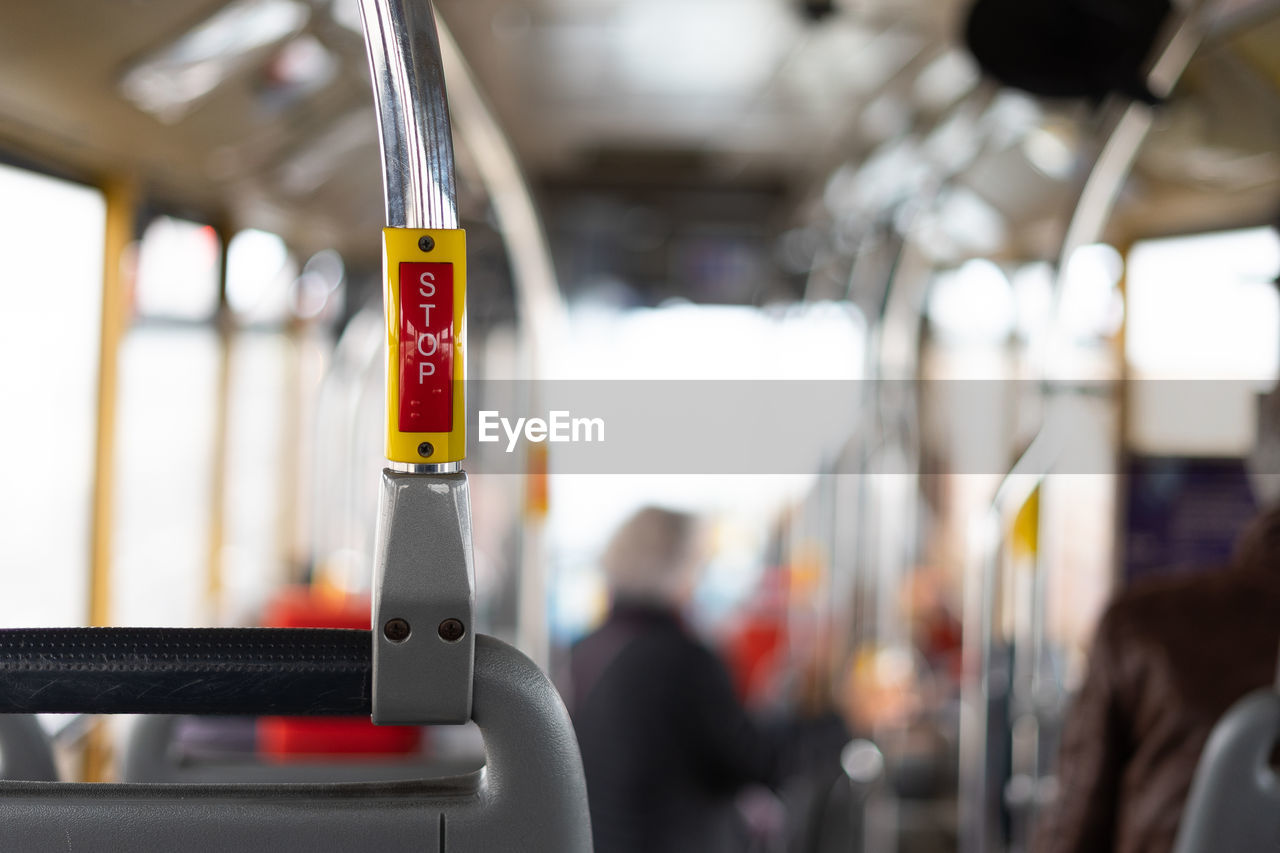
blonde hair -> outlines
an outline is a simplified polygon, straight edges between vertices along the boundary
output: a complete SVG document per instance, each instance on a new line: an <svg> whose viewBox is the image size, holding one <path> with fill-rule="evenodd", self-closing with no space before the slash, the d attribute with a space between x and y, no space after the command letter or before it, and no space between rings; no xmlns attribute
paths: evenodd
<svg viewBox="0 0 1280 853"><path fill-rule="evenodd" d="M601 566L614 598L670 603L678 600L692 584L700 559L700 526L695 518L689 514L653 507L646 507L635 513L615 532L601 559Z"/></svg>

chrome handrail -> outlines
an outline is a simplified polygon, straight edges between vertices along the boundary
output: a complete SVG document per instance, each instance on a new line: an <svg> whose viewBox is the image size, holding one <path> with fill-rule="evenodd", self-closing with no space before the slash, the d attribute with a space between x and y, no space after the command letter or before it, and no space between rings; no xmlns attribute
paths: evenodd
<svg viewBox="0 0 1280 853"><path fill-rule="evenodd" d="M503 241L510 257L520 335L525 347L528 380L547 376L553 342L562 338L565 310L546 235L513 148L495 118L445 21L436 18L429 0L360 0L379 122L387 221L390 227L451 229L459 227L452 122L456 120L460 138L467 147L480 182L490 197ZM541 665L548 665L549 637L544 592L548 574L544 536L540 523L527 519L521 534L521 598L518 645ZM452 103L446 98L444 82L447 75L453 94Z"/></svg>
<svg viewBox="0 0 1280 853"><path fill-rule="evenodd" d="M359 0L370 65L381 147L387 226L420 229L457 229L458 221L453 142L439 41L431 0Z"/></svg>
<svg viewBox="0 0 1280 853"><path fill-rule="evenodd" d="M1049 405L1040 428L1025 451L1003 479L987 511L973 523L969 536L972 544L966 569L963 654L965 674L961 708L960 850L964 853L988 853L996 849L1003 791L991 791L989 717L997 580L1013 515L1046 480L1067 439L1057 425L1056 406ZM1103 121L1102 143L1079 189L1058 257L1052 316L1058 316L1069 261L1078 249L1099 239L1155 118L1152 106L1128 100L1112 107ZM1170 93L1206 35L1201 13L1207 4L1195 1L1188 10L1177 9L1161 37L1161 47L1150 64L1146 79L1151 92L1162 98ZM1039 370L1043 378L1054 379L1051 360L1058 349L1052 345L1044 349ZM1051 345L1063 331L1056 322L1050 330Z"/></svg>

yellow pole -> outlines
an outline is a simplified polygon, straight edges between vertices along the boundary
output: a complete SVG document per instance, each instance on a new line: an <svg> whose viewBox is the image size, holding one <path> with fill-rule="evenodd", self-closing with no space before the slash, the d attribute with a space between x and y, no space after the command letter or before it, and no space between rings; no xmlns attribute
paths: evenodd
<svg viewBox="0 0 1280 853"><path fill-rule="evenodd" d="M303 384L305 349L305 333L302 321L293 316L287 322L283 337L283 369L285 394L280 396L281 412L281 428L278 440L276 539L275 547L276 563L284 571L276 577L278 582L294 585L303 580L305 561L299 553L298 544L301 513L306 509L299 485L304 461L302 456L307 441L300 439L304 428L302 410L305 400Z"/></svg>
<svg viewBox="0 0 1280 853"><path fill-rule="evenodd" d="M136 210L136 187L131 180L119 178L107 181L103 187L106 203L105 240L98 380L97 425L95 444L88 609L88 623L92 626L110 625L110 576L112 541L115 446L118 387L118 350L128 321L129 285L124 267L127 251L134 238Z"/></svg>
<svg viewBox="0 0 1280 853"><path fill-rule="evenodd" d="M93 482L87 619L90 626L105 626L111 623L111 564L115 468L114 464L119 370L118 363L119 346L128 322L130 284L125 267L128 250L134 238L137 201L136 184L128 178L116 177L105 182L103 188L106 204L104 260L97 389L98 393ZM96 724L88 733L83 760L83 772L85 780L94 781L104 778L109 756L106 732Z"/></svg>
<svg viewBox="0 0 1280 853"><path fill-rule="evenodd" d="M205 577L205 617L213 627L221 624L224 582L222 556L225 537L228 448L230 373L234 344L234 321L227 299L227 265L230 228L215 228L219 242L219 290L215 321L218 338L218 363L215 394L215 415L209 505L209 535Z"/></svg>

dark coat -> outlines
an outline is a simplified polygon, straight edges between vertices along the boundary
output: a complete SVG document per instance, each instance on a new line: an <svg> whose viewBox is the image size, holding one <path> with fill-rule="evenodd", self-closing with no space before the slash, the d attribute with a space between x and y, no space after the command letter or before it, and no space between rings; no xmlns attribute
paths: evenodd
<svg viewBox="0 0 1280 853"><path fill-rule="evenodd" d="M1059 800L1040 828L1035 853L1165 853L1172 849L1199 756L1215 723L1236 701L1254 689L1274 683L1280 637L1280 567L1245 564L1238 568L1137 586L1119 596L1101 619L1086 678L1067 721L1061 758Z"/></svg>
<svg viewBox="0 0 1280 853"><path fill-rule="evenodd" d="M735 695L727 671L715 654L690 634L673 611L642 605L617 605L601 628L578 643L571 652L569 702L584 762L596 853L680 853L685 850L706 853L737 848L733 795L748 783L775 783L779 768L780 743L754 725Z"/></svg>

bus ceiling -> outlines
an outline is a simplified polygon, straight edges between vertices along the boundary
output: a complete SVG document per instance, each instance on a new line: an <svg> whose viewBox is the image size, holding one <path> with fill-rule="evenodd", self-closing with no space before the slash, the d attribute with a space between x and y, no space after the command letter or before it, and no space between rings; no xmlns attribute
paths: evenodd
<svg viewBox="0 0 1280 853"><path fill-rule="evenodd" d="M817 3L794 0L619 0L603 4L561 0L442 0L437 5L534 185L553 194L587 186L644 192L663 187L750 190L771 201L778 227L802 222L840 174L963 150L994 121L1009 121L1006 144L987 147L952 178L1014 223L1002 254L1037 255L1053 244L1036 229L1068 201L1073 164L1092 127L1088 103L1040 99L1019 114L986 84L960 41L969 0L871 0ZM55 0L11 5L0 33L0 77L13 83L0 92L0 156L97 182L110 175L135 176L147 195L233 225L274 230L301 252L336 247L357 263L374 263L377 250L364 236L382 220L379 154L355 0L140 0L127 4ZM1208 41L1163 110L1112 224L1129 237L1269 221L1280 204L1280 58L1280 5L1262 0L1221 0ZM485 196L463 146L459 148L462 217L486 218Z"/></svg>

